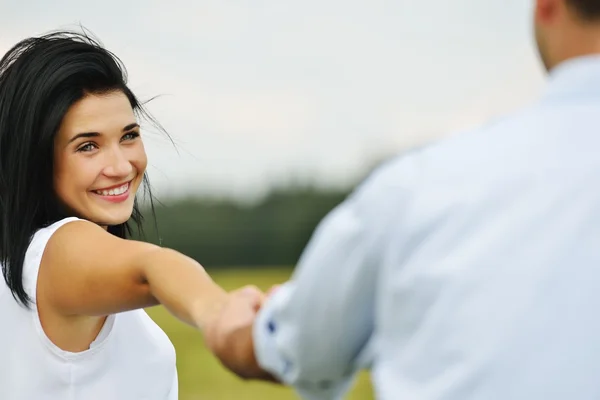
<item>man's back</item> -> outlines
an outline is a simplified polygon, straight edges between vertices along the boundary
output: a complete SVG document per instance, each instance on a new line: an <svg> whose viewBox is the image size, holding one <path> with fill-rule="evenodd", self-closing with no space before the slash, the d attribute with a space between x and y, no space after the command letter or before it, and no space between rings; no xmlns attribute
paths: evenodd
<svg viewBox="0 0 600 400"><path fill-rule="evenodd" d="M254 347L243 355L259 363L239 363L255 376L264 370L295 389L306 399L340 399L358 369L371 368L378 400L557 399L600 399L600 259L600 55L600 2L596 0L537 0L532 2L535 40L544 67L550 72L549 88L540 101L520 113L393 160L380 168L320 223L304 251L291 279L268 298L245 334L228 334L225 343L251 339ZM227 322L243 312L244 304L228 310L222 320Z"/></svg>
<svg viewBox="0 0 600 400"><path fill-rule="evenodd" d="M374 195L393 196L380 210L388 222L379 252L374 331L375 351L373 375L379 399L600 399L600 317L600 200L600 57L585 57L566 63L553 72L548 91L538 103L518 114L395 160L378 172L370 185Z"/></svg>

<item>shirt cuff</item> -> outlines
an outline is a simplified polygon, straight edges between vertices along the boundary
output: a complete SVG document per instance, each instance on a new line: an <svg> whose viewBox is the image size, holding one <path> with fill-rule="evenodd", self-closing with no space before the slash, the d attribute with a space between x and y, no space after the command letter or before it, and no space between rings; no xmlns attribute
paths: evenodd
<svg viewBox="0 0 600 400"><path fill-rule="evenodd" d="M303 400L342 400L352 384L355 376L349 376L339 380L331 381L325 380L316 382L303 380L297 374L295 366L281 354L276 341L279 328L270 308L276 300L273 295L263 306L259 312L253 326L253 336L255 355L259 366L264 370L270 373L282 383L292 387ZM280 294L281 289L275 294Z"/></svg>
<svg viewBox="0 0 600 400"><path fill-rule="evenodd" d="M255 356L260 367L264 370L272 374L283 383L290 384L286 380L286 375L291 365L279 354L276 342L277 326L273 318L272 313L269 307L273 302L271 297L263 306L259 312L253 326L253 336Z"/></svg>

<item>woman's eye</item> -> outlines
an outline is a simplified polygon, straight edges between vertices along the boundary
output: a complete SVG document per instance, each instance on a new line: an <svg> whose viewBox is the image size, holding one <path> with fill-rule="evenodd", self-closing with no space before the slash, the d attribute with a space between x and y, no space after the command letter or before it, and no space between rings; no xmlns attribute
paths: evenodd
<svg viewBox="0 0 600 400"><path fill-rule="evenodd" d="M95 145L93 143L89 142L90 143L86 143L80 147L79 147L77 151L80 152L87 152L91 151L95 149Z"/></svg>
<svg viewBox="0 0 600 400"><path fill-rule="evenodd" d="M126 133L122 138L122 140L132 140L138 137L139 137L139 133L135 132L128 132L130 133Z"/></svg>

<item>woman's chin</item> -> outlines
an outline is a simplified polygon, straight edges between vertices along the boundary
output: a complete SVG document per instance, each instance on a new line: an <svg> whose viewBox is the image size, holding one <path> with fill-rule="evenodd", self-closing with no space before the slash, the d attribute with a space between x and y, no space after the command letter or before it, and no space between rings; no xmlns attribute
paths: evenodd
<svg viewBox="0 0 600 400"><path fill-rule="evenodd" d="M133 207L118 207L122 209L116 209L116 207L110 210L101 210L104 212L96 212L83 218L97 224L101 226L113 226L122 224L127 222L131 217L133 211Z"/></svg>

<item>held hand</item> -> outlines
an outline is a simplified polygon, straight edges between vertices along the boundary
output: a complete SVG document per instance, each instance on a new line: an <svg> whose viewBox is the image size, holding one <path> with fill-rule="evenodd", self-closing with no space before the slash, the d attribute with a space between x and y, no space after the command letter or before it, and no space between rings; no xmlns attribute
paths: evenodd
<svg viewBox="0 0 600 400"><path fill-rule="evenodd" d="M269 298L280 288L281 284L274 284L267 292L266 297Z"/></svg>
<svg viewBox="0 0 600 400"><path fill-rule="evenodd" d="M205 331L205 339L207 345L224 366L243 379L258 379L274 381L272 377L260 368L255 357L252 335L254 320L266 296L257 288L253 286L247 286L230 293L228 299L222 307L220 312Z"/></svg>

